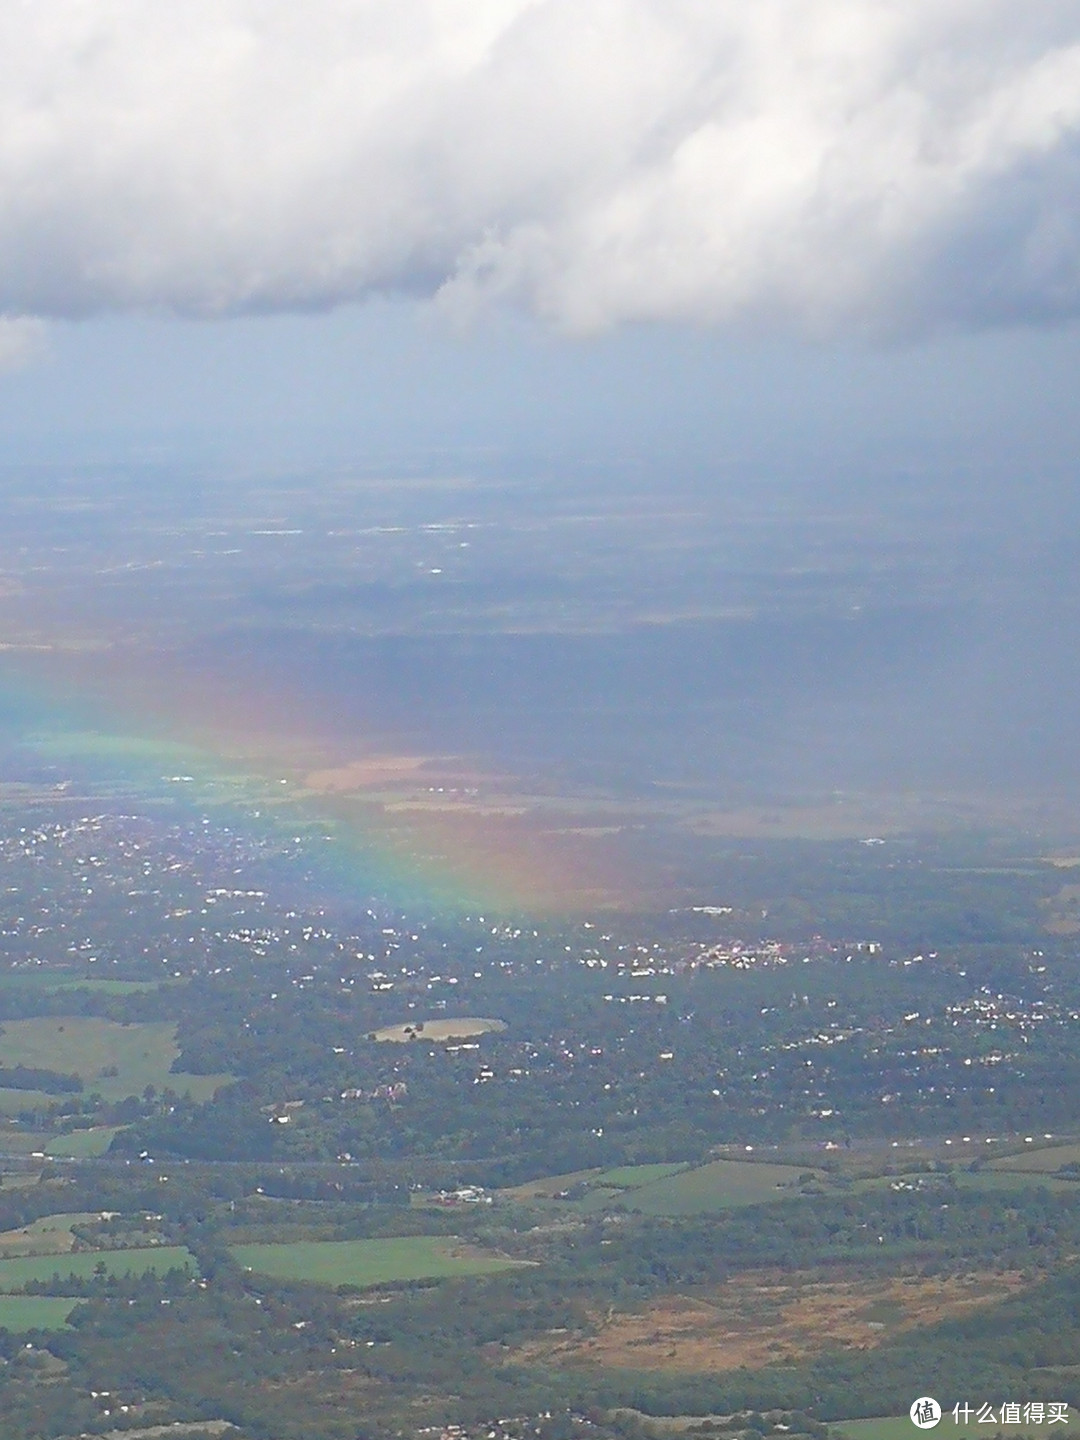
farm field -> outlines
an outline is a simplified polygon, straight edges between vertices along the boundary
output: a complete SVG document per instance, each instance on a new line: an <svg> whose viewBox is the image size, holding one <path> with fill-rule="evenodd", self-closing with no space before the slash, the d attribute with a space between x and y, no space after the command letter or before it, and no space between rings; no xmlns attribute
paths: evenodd
<svg viewBox="0 0 1080 1440"><path fill-rule="evenodd" d="M0 971L0 987L13 986L25 987L31 986L43 993L50 994L68 990L86 990L105 995L125 995L156 990L163 986L175 986L185 982L170 977L159 980L127 980L93 976L76 975L45 969L23 969Z"/></svg>
<svg viewBox="0 0 1080 1440"><path fill-rule="evenodd" d="M596 1332L530 1342L520 1352L530 1362L693 1373L757 1368L800 1361L830 1346L866 1348L885 1343L899 1331L972 1312L1016 1293L1026 1283L1018 1272L970 1274L962 1277L848 1279L823 1282L814 1273L756 1271L743 1274L704 1294L663 1296L638 1310L597 1317Z"/></svg>
<svg viewBox="0 0 1080 1440"><path fill-rule="evenodd" d="M78 1224L99 1221L99 1213L81 1213L57 1214L38 1219L21 1228L0 1232L0 1257L10 1257L18 1255L58 1255L70 1252L74 1243L74 1238L71 1227Z"/></svg>
<svg viewBox="0 0 1080 1440"><path fill-rule="evenodd" d="M488 1033L498 1032L506 1029L504 1022L496 1019L472 1017L412 1021L383 1027L372 1033L372 1038L379 1042L404 1043L421 1040L442 1042L465 1039Z"/></svg>
<svg viewBox="0 0 1080 1440"><path fill-rule="evenodd" d="M542 1177L507 1189L501 1193L507 1198L524 1202L553 1199L563 1191L571 1189L578 1185L594 1183L603 1172L599 1167L580 1171Z"/></svg>
<svg viewBox="0 0 1080 1440"><path fill-rule="evenodd" d="M169 1069L179 1052L175 1040L176 1025L166 1022L123 1024L95 1017L51 1016L5 1022L0 1035L0 1064L45 1068L79 1075L90 1092L97 1091L110 1101L141 1094L149 1084L160 1090L167 1086L202 1102L231 1077L173 1074ZM116 1074L102 1073L116 1068Z"/></svg>
<svg viewBox="0 0 1080 1440"><path fill-rule="evenodd" d="M1080 1141L1066 1144L1050 1146L1002 1157L991 1162L988 1168L1000 1172L1052 1174L1065 1165L1080 1165Z"/></svg>
<svg viewBox="0 0 1080 1440"><path fill-rule="evenodd" d="M793 1166L730 1160L717 1160L696 1169L685 1170L634 1190L627 1200L633 1209L652 1215L686 1215L776 1200L782 1193L796 1189L800 1175L807 1172Z"/></svg>
<svg viewBox="0 0 1080 1440"><path fill-rule="evenodd" d="M0 1329L23 1331L30 1329L55 1330L64 1328L68 1318L78 1301L68 1297L5 1295L0 1294Z"/></svg>
<svg viewBox="0 0 1080 1440"><path fill-rule="evenodd" d="M74 1131L67 1134L52 1137L45 1146L45 1153L53 1157L78 1159L95 1158L105 1154L113 1138L121 1127L113 1126L99 1126L90 1129Z"/></svg>
<svg viewBox="0 0 1080 1440"><path fill-rule="evenodd" d="M898 1417L878 1417L859 1420L838 1422L830 1426L831 1431L847 1440L911 1440L918 1432L908 1416ZM1055 1426L1055 1432L1062 1435L1075 1434L1078 1428L1078 1413L1070 1408L1068 1424ZM1009 1425L1007 1433L1019 1440L1030 1440L1045 1428L1027 1430L1022 1426L1016 1427ZM951 1410L945 1410L942 1425L947 1420L951 1432L959 1436L975 1430L975 1425L957 1427L952 1419Z"/></svg>
<svg viewBox="0 0 1080 1440"><path fill-rule="evenodd" d="M73 1275L83 1280L92 1277L98 1264L103 1262L108 1274L118 1276L143 1274L149 1271L162 1274L173 1268L186 1267L194 1271L196 1263L187 1248L176 1246L155 1247L123 1250L78 1252L66 1255L24 1256L0 1260L0 1293L7 1293L32 1281L48 1281L55 1273L65 1277Z"/></svg>
<svg viewBox="0 0 1080 1440"><path fill-rule="evenodd" d="M1059 1177L1051 1173L1023 1170L1001 1171L988 1169L972 1174L961 1172L954 1175L958 1185L968 1188L1008 1193L1016 1191L1029 1190L1033 1187L1043 1187L1055 1193L1078 1193L1078 1182Z"/></svg>
<svg viewBox="0 0 1080 1440"><path fill-rule="evenodd" d="M71 1097L60 1094L51 1094L41 1091L0 1087L0 1115L14 1116L24 1111L39 1111L62 1102Z"/></svg>
<svg viewBox="0 0 1080 1440"><path fill-rule="evenodd" d="M337 1286L345 1284L363 1287L398 1282L495 1273L515 1266L513 1261L466 1249L452 1238L432 1236L411 1236L399 1238L242 1245L231 1248L233 1256L242 1267L278 1279L301 1280Z"/></svg>
<svg viewBox="0 0 1080 1440"><path fill-rule="evenodd" d="M876 1417L852 1421L838 1422L832 1429L845 1440L911 1440L911 1437L919 1433L907 1415L902 1417Z"/></svg>
<svg viewBox="0 0 1080 1440"><path fill-rule="evenodd" d="M623 1166L601 1172L596 1178L596 1183L606 1187L636 1189L653 1182L680 1173L688 1168L687 1163L653 1163L649 1164Z"/></svg>

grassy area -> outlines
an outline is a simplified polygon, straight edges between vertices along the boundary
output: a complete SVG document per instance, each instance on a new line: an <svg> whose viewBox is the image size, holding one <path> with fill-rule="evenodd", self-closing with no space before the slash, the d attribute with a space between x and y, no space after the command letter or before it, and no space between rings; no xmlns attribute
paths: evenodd
<svg viewBox="0 0 1080 1440"><path fill-rule="evenodd" d="M726 1160L718 1160L704 1166L671 1175L635 1190L624 1199L626 1204L649 1215L681 1215L701 1213L773 1200L796 1189L799 1176L805 1172L794 1166Z"/></svg>
<svg viewBox="0 0 1080 1440"><path fill-rule="evenodd" d="M681 1172L688 1168L686 1162L680 1163L656 1163L623 1166L601 1172L597 1177L596 1183L606 1187L613 1187L617 1189L635 1189L653 1182Z"/></svg>
<svg viewBox="0 0 1080 1440"><path fill-rule="evenodd" d="M233 1246L232 1253L242 1267L275 1278L308 1281L336 1286L346 1284L362 1287L423 1279L433 1279L493 1273L513 1267L513 1261L468 1250L451 1237L413 1236L396 1238Z"/></svg>
<svg viewBox="0 0 1080 1440"><path fill-rule="evenodd" d="M0 987L30 987L47 995L69 990L87 990L102 994L119 996L155 990L162 985L175 986L186 982L170 977L163 977L159 980L129 980L53 971L43 968L0 970Z"/></svg>
<svg viewBox="0 0 1080 1440"><path fill-rule="evenodd" d="M58 1255L70 1252L75 1241L71 1226L99 1221L100 1216L97 1212L50 1215L36 1220L25 1226L12 1230L0 1232L0 1257L10 1257L18 1255Z"/></svg>
<svg viewBox="0 0 1080 1440"><path fill-rule="evenodd" d="M959 1186L995 1192L1009 1193L1040 1187L1059 1193L1080 1193L1080 1182L1059 1178L1051 1174L1026 1171L998 1171L987 1169L974 1173L960 1171L955 1173L954 1178Z"/></svg>
<svg viewBox="0 0 1080 1440"><path fill-rule="evenodd" d="M506 1189L503 1193L508 1198L528 1203L535 1200L550 1199L564 1191L569 1190L580 1184L594 1182L602 1172L598 1167L585 1170L544 1177Z"/></svg>
<svg viewBox="0 0 1080 1440"><path fill-rule="evenodd" d="M39 1111L60 1103L71 1098L71 1095L46 1093L42 1091L18 1089L0 1086L0 1115L14 1116L24 1111Z"/></svg>
<svg viewBox="0 0 1080 1440"><path fill-rule="evenodd" d="M0 1328L18 1332L35 1329L46 1330L56 1330L64 1328L68 1318L78 1301L61 1297L0 1295Z"/></svg>
<svg viewBox="0 0 1080 1440"><path fill-rule="evenodd" d="M95 1158L105 1154L113 1138L121 1127L113 1126L99 1126L89 1129L74 1131L64 1135L52 1137L45 1146L45 1152L50 1156L76 1159Z"/></svg>
<svg viewBox="0 0 1080 1440"><path fill-rule="evenodd" d="M922 1433L912 1422L909 1416L899 1417L879 1417L861 1420L840 1422L829 1428L846 1440L910 1440ZM950 1416L943 1416L943 1425L947 1421L951 1429L955 1430Z"/></svg>
<svg viewBox="0 0 1080 1440"><path fill-rule="evenodd" d="M1033 1173L1053 1173L1063 1166L1080 1164L1080 1143L1073 1143L1029 1149L1017 1154L1004 1156L993 1161L988 1168L998 1171Z"/></svg>
<svg viewBox="0 0 1080 1440"><path fill-rule="evenodd" d="M829 1426L831 1431L845 1440L912 1440L920 1434L949 1434L955 1437L973 1436L980 1430L973 1416L970 1422L957 1425L952 1416L952 1401L941 1400L943 1411L942 1419L935 1432L920 1431L906 1415L902 1417L881 1417L839 1422ZM1033 1430L1029 1427L1008 1425L1004 1432L1018 1440L1032 1440L1033 1436L1045 1432L1045 1424ZM1070 1408L1068 1424L1055 1424L1053 1432L1060 1435L1075 1434L1080 1424L1077 1411ZM1002 1427L986 1425L988 1433L1001 1432ZM1000 1403L995 1408L995 1414L1000 1415ZM967 1401L977 1407L980 1402Z"/></svg>
<svg viewBox="0 0 1080 1440"><path fill-rule="evenodd" d="M191 1254L185 1247L162 1246L146 1248L95 1252L79 1252L61 1256L26 1256L0 1260L0 1294L16 1290L30 1281L47 1281L57 1274L63 1279L71 1275L84 1279L92 1277L99 1263L104 1263L107 1274L119 1276L144 1274L150 1270L161 1275L170 1269L186 1267L194 1271L195 1263Z"/></svg>
<svg viewBox="0 0 1080 1440"><path fill-rule="evenodd" d="M0 1037L0 1065L48 1068L68 1074L79 1074L88 1092L100 1092L107 1100L118 1100L130 1095L140 1095L150 1084L160 1091L167 1086L203 1101L231 1077L170 1074L170 1067L178 1054L175 1024L166 1022L122 1024L96 1017L51 1016L5 1022Z"/></svg>
<svg viewBox="0 0 1080 1440"><path fill-rule="evenodd" d="M20 1128L10 1128L6 1127L0 1128L0 1151L11 1155L28 1156L39 1153L44 1154L44 1147L50 1137L43 1133L24 1130Z"/></svg>

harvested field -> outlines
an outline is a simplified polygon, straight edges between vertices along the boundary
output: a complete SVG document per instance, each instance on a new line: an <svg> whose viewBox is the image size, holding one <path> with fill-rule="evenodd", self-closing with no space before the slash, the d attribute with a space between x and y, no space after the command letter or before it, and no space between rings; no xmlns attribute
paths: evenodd
<svg viewBox="0 0 1080 1440"><path fill-rule="evenodd" d="M754 1272L737 1277L707 1295L665 1297L637 1313L612 1315L592 1336L566 1336L530 1344L520 1353L525 1360L570 1365L593 1365L615 1368L696 1372L763 1367L770 1364L795 1361L831 1346L871 1348L900 1330L933 1323L1003 1299L1024 1286L1019 1272L981 1273L960 1277L900 1278L822 1282L808 1275Z"/></svg>
<svg viewBox="0 0 1080 1440"><path fill-rule="evenodd" d="M495 1019L471 1017L409 1021L398 1025L386 1026L373 1032L372 1038L380 1042L404 1043L424 1040L438 1042L466 1039L483 1034L505 1030L505 1022Z"/></svg>

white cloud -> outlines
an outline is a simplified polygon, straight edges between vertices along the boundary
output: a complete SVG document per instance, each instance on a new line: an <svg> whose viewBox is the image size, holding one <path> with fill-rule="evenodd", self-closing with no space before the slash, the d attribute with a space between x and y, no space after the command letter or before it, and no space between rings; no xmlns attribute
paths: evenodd
<svg viewBox="0 0 1080 1440"><path fill-rule="evenodd" d="M383 288L433 294L458 311L505 297L573 330L644 318L889 330L1073 315L1080 296L1080 10L1069 0L574 0L0 0L0 311L50 316L146 306L209 314L342 303Z"/></svg>
<svg viewBox="0 0 1080 1440"><path fill-rule="evenodd" d="M30 317L0 317L0 373L15 371L26 367L42 356L46 348L47 327L41 320Z"/></svg>

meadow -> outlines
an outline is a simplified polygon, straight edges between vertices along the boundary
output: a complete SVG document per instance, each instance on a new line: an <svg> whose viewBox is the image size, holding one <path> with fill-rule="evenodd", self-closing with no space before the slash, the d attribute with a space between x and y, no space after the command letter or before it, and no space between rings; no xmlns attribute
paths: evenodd
<svg viewBox="0 0 1080 1440"><path fill-rule="evenodd" d="M169 1087L203 1102L231 1078L225 1075L189 1075L172 1073L170 1068L178 1054L175 1024L167 1022L123 1024L96 1017L72 1016L49 1016L5 1022L0 1035L0 1065L44 1068L81 1076L87 1092L98 1092L107 1100L119 1100L131 1095L140 1095L151 1085L160 1090Z"/></svg>
<svg viewBox="0 0 1080 1440"><path fill-rule="evenodd" d="M0 1330L7 1329L18 1333L32 1329L55 1330L64 1328L70 1314L78 1302L69 1297L6 1295L0 1294Z"/></svg>
<svg viewBox="0 0 1080 1440"><path fill-rule="evenodd" d="M648 1164L622 1166L599 1173L596 1178L596 1183L602 1186L614 1188L637 1189L643 1186L685 1171L688 1167L686 1163L652 1163Z"/></svg>
<svg viewBox="0 0 1080 1440"><path fill-rule="evenodd" d="M0 1232L0 1257L10 1257L18 1255L57 1255L71 1252L75 1241L71 1226L99 1221L100 1216L97 1212L84 1212L50 1215L33 1221L17 1229Z"/></svg>
<svg viewBox="0 0 1080 1440"><path fill-rule="evenodd" d="M78 1130L50 1138L44 1146L45 1153L52 1157L71 1159L98 1158L106 1153L115 1135L121 1127L113 1126L98 1126L88 1129Z"/></svg>
<svg viewBox="0 0 1080 1440"><path fill-rule="evenodd" d="M1059 1145L1045 1146L1002 1157L991 1162L989 1168L995 1171L1026 1173L1051 1174L1067 1165L1080 1165L1080 1141Z"/></svg>
<svg viewBox="0 0 1080 1440"><path fill-rule="evenodd" d="M723 1159L662 1178L633 1191L623 1199L630 1208L653 1216L675 1216L703 1213L775 1200L785 1193L797 1192L800 1175L807 1173L794 1166Z"/></svg>
<svg viewBox="0 0 1080 1440"><path fill-rule="evenodd" d="M0 1116L15 1116L25 1111L40 1112L71 1097L61 1094L51 1094L43 1091L19 1089L0 1086Z"/></svg>
<svg viewBox="0 0 1080 1440"><path fill-rule="evenodd" d="M93 1277L99 1264L104 1264L106 1273L114 1276L139 1275L151 1272L161 1275L174 1268L196 1269L194 1259L186 1247L174 1246L122 1250L78 1252L64 1255L20 1256L0 1260L0 1293L8 1293L34 1281L48 1281L58 1274L64 1279L70 1275L84 1280Z"/></svg>
<svg viewBox="0 0 1080 1440"><path fill-rule="evenodd" d="M401 1238L303 1242L291 1244L251 1244L232 1247L231 1253L243 1268L274 1278L305 1281L336 1286L349 1285L361 1288L385 1284L495 1273L513 1267L515 1262L500 1257L468 1250L452 1237L410 1236Z"/></svg>
<svg viewBox="0 0 1080 1440"><path fill-rule="evenodd" d="M45 968L0 970L0 987L16 986L29 987L44 994L52 994L69 990L85 990L100 994L121 996L156 990L163 986L177 986L186 981L164 976L161 980L130 980L93 976L68 974Z"/></svg>
<svg viewBox="0 0 1080 1440"><path fill-rule="evenodd" d="M900 1417L881 1417L839 1422L829 1428L843 1440L911 1440L920 1433L907 1415ZM946 1433L959 1437L976 1433L978 1426L974 1423L956 1425L950 1408L944 1411L937 1434ZM1030 1440L1044 1429L1034 1430L1010 1425L1005 1433L1017 1440ZM1069 1423L1054 1425L1055 1434L1063 1435L1076 1432L1078 1424L1077 1411L1069 1409ZM996 1433L1003 1433L999 1427Z"/></svg>

